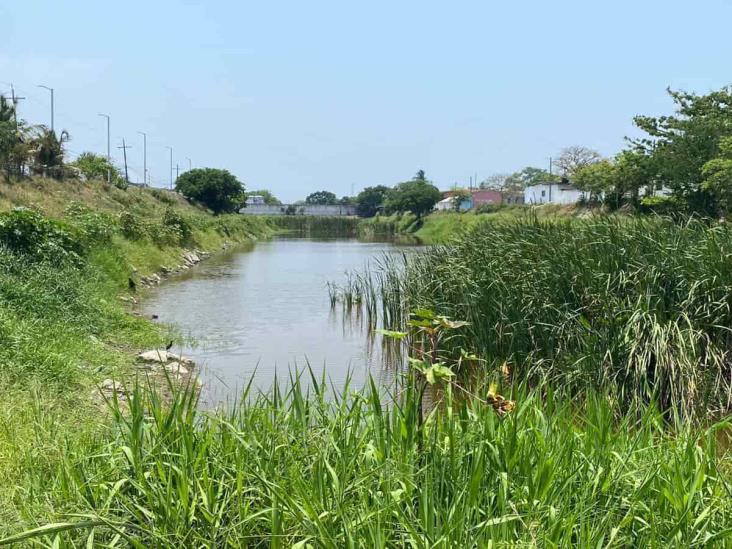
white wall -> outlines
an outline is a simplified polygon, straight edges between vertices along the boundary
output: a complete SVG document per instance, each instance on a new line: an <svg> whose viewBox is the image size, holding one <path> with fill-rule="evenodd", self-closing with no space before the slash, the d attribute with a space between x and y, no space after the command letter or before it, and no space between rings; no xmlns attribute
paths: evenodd
<svg viewBox="0 0 732 549"><path fill-rule="evenodd" d="M355 206L337 205L294 205L296 215L323 216L352 216L356 214L355 210ZM284 215L288 205L277 205L256 204L249 205L239 210L239 214L250 215Z"/></svg>
<svg viewBox="0 0 732 549"><path fill-rule="evenodd" d="M540 184L528 187L524 191L524 200L526 204L544 204L548 203L557 204L574 204L580 201L583 195L583 192L567 185L557 184Z"/></svg>

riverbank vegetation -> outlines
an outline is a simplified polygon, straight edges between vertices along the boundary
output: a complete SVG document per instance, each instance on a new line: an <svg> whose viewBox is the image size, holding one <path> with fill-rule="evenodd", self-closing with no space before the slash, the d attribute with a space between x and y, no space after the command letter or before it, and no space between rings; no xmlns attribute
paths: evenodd
<svg viewBox="0 0 732 549"><path fill-rule="evenodd" d="M728 298L732 289L732 230L727 225L691 220L681 225L665 219L625 217L543 222L534 220L506 223L481 223L456 238L450 244L389 260L368 276L358 276L349 289L368 310L371 322L392 330L402 329L408 311L423 307L470 322L465 334L454 341L487 361L489 371L508 366L513 377L534 384L549 383L579 396L589 388L605 391L622 406L654 400L663 410L676 412L688 417L722 417L732 410L728 346L732 309Z"/></svg>
<svg viewBox="0 0 732 549"><path fill-rule="evenodd" d="M424 244L444 244L463 234L468 230L482 223L519 221L533 219L544 220L565 218L569 219L590 216L601 216L602 212L581 207L553 205L549 204L535 207L517 206L498 206L484 207L476 211L464 212L434 212L419 219L415 215L408 212L388 215L379 215L358 221L357 234L362 239L411 237Z"/></svg>
<svg viewBox="0 0 732 549"><path fill-rule="evenodd" d="M326 216L285 215L281 216L266 217L268 223L289 235L298 236L316 237L325 238L352 238L356 236L359 223L358 218L342 216Z"/></svg>
<svg viewBox="0 0 732 549"><path fill-rule="evenodd" d="M185 249L214 250L275 232L264 220L235 216L213 216L174 193L162 190L130 188L123 190L99 181L75 182L44 179L27 179L0 183L0 393L0 484L0 532L6 533L20 525L39 520L47 511L34 515L49 485L54 484L60 460L80 447L104 426L94 386L105 379L130 370L134 354L142 348L165 343L166 331L148 321L130 314L128 302L134 299L133 285L140 285L141 277L182 263L181 255Z"/></svg>
<svg viewBox="0 0 732 549"><path fill-rule="evenodd" d="M35 540L44 545L167 547L216 546L325 547L478 547L504 544L549 547L724 546L728 541L732 509L731 487L719 465L717 436L724 424L698 429L682 424L674 433L652 408L640 408L618 420L616 410L604 396L587 393L581 405L546 391L516 392L517 408L503 417L478 399L453 398L448 388L444 406L421 421L420 397L409 383L397 399L389 399L374 385L364 391L328 394L324 380L313 379L308 390L296 379L289 389L265 395L243 395L241 402L228 412L199 412L192 392L180 393L172 406L164 407L146 391L139 393L128 416L117 414L110 434L88 437L83 447L73 448L26 503L40 524L55 520L52 526L16 534L21 541Z"/></svg>

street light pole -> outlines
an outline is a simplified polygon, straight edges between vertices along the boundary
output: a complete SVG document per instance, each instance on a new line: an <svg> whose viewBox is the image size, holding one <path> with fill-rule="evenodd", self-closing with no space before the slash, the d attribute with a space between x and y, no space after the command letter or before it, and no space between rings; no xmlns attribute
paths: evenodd
<svg viewBox="0 0 732 549"><path fill-rule="evenodd" d="M109 166L107 172L107 182L111 184L111 163L110 140L110 115L100 113L99 116L106 118L107 124L107 159Z"/></svg>
<svg viewBox="0 0 732 549"><path fill-rule="evenodd" d="M144 166L143 173L143 184L147 185L147 160L146 141L147 133L138 131L137 133L143 135L143 151L144 163L143 168Z"/></svg>
<svg viewBox="0 0 732 549"><path fill-rule="evenodd" d="M51 131L54 132L54 89L45 85L38 85L38 87L43 88L50 91L51 101Z"/></svg>

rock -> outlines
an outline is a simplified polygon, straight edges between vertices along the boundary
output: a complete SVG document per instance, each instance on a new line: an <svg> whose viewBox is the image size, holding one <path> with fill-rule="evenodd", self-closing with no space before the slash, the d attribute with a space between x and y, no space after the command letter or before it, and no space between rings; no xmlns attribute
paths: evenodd
<svg viewBox="0 0 732 549"><path fill-rule="evenodd" d="M169 361L168 356L168 352L163 349L161 350L152 350L144 352L138 355L137 359L144 362L153 363L159 363L164 364Z"/></svg>
<svg viewBox="0 0 732 549"><path fill-rule="evenodd" d="M163 349L157 349L144 352L138 355L138 360L149 363L156 363L161 364L176 363L189 367L194 365L193 360L184 356L169 352Z"/></svg>
<svg viewBox="0 0 732 549"><path fill-rule="evenodd" d="M165 365L164 368L167 372L180 376L184 376L189 374L189 370L179 362L172 362Z"/></svg>
<svg viewBox="0 0 732 549"><path fill-rule="evenodd" d="M190 368L195 365L195 362L191 359L182 355L172 353L168 352L168 360L175 361Z"/></svg>
<svg viewBox="0 0 732 549"><path fill-rule="evenodd" d="M198 254L194 251L185 251L182 255L184 262L190 266L194 265L202 261Z"/></svg>
<svg viewBox="0 0 732 549"><path fill-rule="evenodd" d="M151 317L152 320L156 320L160 317L156 314L152 314Z"/></svg>
<svg viewBox="0 0 732 549"><path fill-rule="evenodd" d="M123 385L121 382L110 379L106 379L102 381L99 387L102 392L106 395L109 396L115 393L119 395L125 395L125 390Z"/></svg>

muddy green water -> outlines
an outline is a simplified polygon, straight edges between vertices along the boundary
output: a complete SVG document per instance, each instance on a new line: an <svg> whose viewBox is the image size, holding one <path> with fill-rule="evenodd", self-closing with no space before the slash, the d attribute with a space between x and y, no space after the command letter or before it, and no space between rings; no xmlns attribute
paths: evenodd
<svg viewBox="0 0 732 549"><path fill-rule="evenodd" d="M210 258L184 274L168 280L144 300L143 310L146 315L157 315L159 322L171 324L186 339L194 342L181 350L196 360L204 386L203 405L210 406L234 398L252 377L256 388L267 390L271 388L276 375L280 378L309 364L319 376L323 371L336 387L342 387L349 373L355 386L362 386L369 372L381 383L389 383L394 370L382 357L380 340L367 338L365 326L353 319L344 320L341 308L331 309L326 286L327 281L343 281L346 272L363 268L367 263L388 253L402 253L406 248L387 243L370 243L353 240L320 240L301 238L279 238L260 242L249 250L232 252Z"/></svg>

